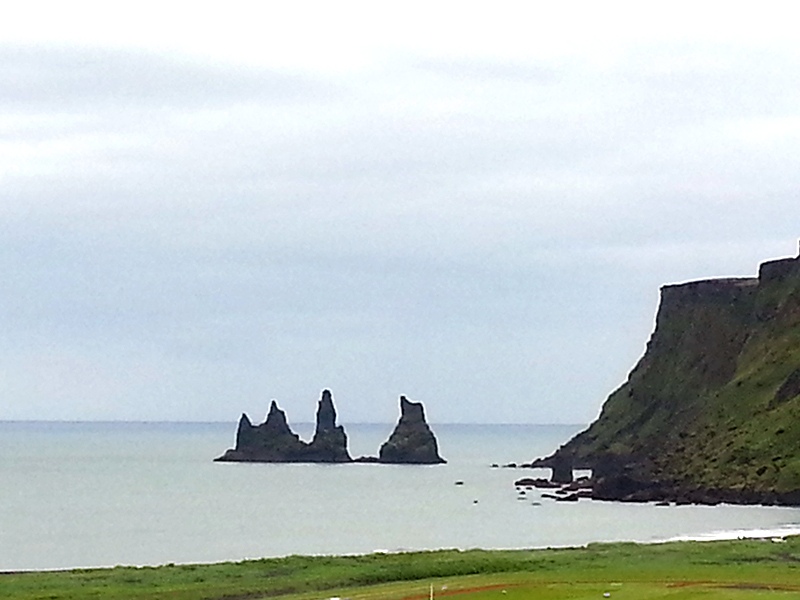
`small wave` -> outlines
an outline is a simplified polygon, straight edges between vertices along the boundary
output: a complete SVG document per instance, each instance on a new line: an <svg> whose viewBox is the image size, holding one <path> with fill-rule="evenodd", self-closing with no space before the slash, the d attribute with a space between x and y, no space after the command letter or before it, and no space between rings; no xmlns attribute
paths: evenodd
<svg viewBox="0 0 800 600"><path fill-rule="evenodd" d="M682 535L673 537L663 540L663 542L686 541L715 541L741 539L764 539L783 538L787 536L800 535L800 524L791 524L774 528L760 529L741 529L721 530L698 534Z"/></svg>

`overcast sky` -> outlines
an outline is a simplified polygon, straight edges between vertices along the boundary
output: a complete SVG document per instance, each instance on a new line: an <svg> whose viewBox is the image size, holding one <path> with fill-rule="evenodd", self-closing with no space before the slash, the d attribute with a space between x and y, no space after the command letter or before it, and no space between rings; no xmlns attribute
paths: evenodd
<svg viewBox="0 0 800 600"><path fill-rule="evenodd" d="M4 8L0 35L0 419L232 421L244 410L260 422L274 397L293 422L311 421L322 388L332 388L341 422L390 422L396 419L400 393L423 403L432 422L588 423L640 357L653 326L660 285L706 277L755 275L759 261L796 254L800 227L800 44L793 15L781 13L781 4L758 4L758 12L735 12L729 3L662 3L661 12L636 4L442 3L162 2L27 2Z"/></svg>

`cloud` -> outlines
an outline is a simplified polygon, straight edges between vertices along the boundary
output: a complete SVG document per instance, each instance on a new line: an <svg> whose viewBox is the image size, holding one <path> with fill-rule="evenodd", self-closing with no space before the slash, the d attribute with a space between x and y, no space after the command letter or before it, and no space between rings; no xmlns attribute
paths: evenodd
<svg viewBox="0 0 800 600"><path fill-rule="evenodd" d="M27 406L77 418L230 419L245 409L260 415L269 396L291 409L315 401L321 387L332 386L348 420L394 420L395 406L376 414L375 400L404 393L427 402L432 420L587 421L642 351L654 314L659 284L701 276L753 274L757 261L793 250L798 213L796 60L780 50L675 43L637 45L599 61L591 56L515 58L388 52L347 70L279 69L128 49L29 46L0 48L1 130L0 266L5 274L0 353L8 365L0 384L12 402L5 415L24 418Z"/></svg>
<svg viewBox="0 0 800 600"><path fill-rule="evenodd" d="M125 110L170 108L192 110L252 102L283 105L301 102L311 98L335 95L338 87L332 82L316 79L296 73L290 74L274 70L209 64L187 56L167 55L131 49L95 49L73 46L42 47L0 45L0 103L8 108L22 109L26 112L49 111L61 113L108 110L118 113Z"/></svg>

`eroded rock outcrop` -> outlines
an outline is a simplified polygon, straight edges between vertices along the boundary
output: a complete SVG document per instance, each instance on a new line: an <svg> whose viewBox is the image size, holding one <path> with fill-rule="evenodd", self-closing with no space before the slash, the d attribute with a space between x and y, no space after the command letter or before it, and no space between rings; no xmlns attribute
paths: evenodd
<svg viewBox="0 0 800 600"><path fill-rule="evenodd" d="M351 462L347 447L347 436L342 425L336 426L336 414L330 390L324 390L317 409L315 435L306 450L306 457L308 462Z"/></svg>
<svg viewBox="0 0 800 600"><path fill-rule="evenodd" d="M241 416L238 427L235 447L226 451L224 455L214 460L221 462L280 462L346 463L350 462L408 464L438 464L446 462L439 456L437 441L425 420L422 404L408 401L403 395L400 399L401 417L390 437L381 447L379 456L360 457L354 460L349 456L347 436L343 427L336 424L336 413L331 392L324 390L317 406L315 434L311 442L304 442L289 426L285 414L273 399L265 422L255 427L245 413Z"/></svg>
<svg viewBox="0 0 800 600"><path fill-rule="evenodd" d="M533 466L559 468L564 464L593 469L593 498L610 500L718 503L800 504L800 337L800 257L762 263L758 277L699 281L663 287L655 328L645 353L622 386L609 396L597 421L550 456L533 462Z"/></svg>
<svg viewBox="0 0 800 600"><path fill-rule="evenodd" d="M400 403L401 415L396 427L386 442L381 446L378 459L380 463L407 464L440 464L446 462L439 454L437 441L426 421L422 404L410 401L404 396L400 396Z"/></svg>
<svg viewBox="0 0 800 600"><path fill-rule="evenodd" d="M334 463L351 461L347 448L347 437L342 426L336 426L336 414L330 390L324 390L318 405L314 438L310 443L303 442L289 427L285 413L277 407L277 403L273 400L265 422L254 427L245 413L240 417L235 447L215 460L222 462L311 462Z"/></svg>

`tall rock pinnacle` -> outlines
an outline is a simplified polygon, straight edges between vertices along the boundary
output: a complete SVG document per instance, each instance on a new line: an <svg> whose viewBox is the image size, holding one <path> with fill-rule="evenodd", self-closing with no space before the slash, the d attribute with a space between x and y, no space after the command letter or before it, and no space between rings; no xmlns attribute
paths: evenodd
<svg viewBox="0 0 800 600"><path fill-rule="evenodd" d="M352 460L347 449L347 438L343 426L336 426L336 414L332 398L331 392L327 389L322 392L322 396L318 404L315 435L307 450L307 455L310 461L317 462L348 462Z"/></svg>
<svg viewBox="0 0 800 600"><path fill-rule="evenodd" d="M255 427L245 413L239 423L235 448L229 450L216 460L223 462L351 462L347 447L347 437L342 426L336 426L336 414L330 391L324 390L318 405L316 431L311 443L304 442L289 427L285 413L279 409L276 402L272 401L265 422Z"/></svg>
<svg viewBox="0 0 800 600"><path fill-rule="evenodd" d="M316 433L326 432L334 430L336 426L336 412L334 407L330 390L325 389L322 393L322 396L318 404L316 419Z"/></svg>
<svg viewBox="0 0 800 600"><path fill-rule="evenodd" d="M298 462L321 463L375 462L397 464L438 464L446 462L439 456L437 440L426 422L422 404L410 401L404 396L400 397L401 416L390 437L380 448L379 457L361 457L353 461L348 451L348 440L344 428L336 423L337 417L331 392L325 388L317 405L315 434L311 442L305 442L291 430L285 414L273 399L265 422L255 427L245 413L241 416L237 430L236 445L215 460L221 462Z"/></svg>
<svg viewBox="0 0 800 600"><path fill-rule="evenodd" d="M437 441L425 420L423 404L409 401L405 396L400 396L400 402L401 416L394 430L387 441L381 447L379 453L379 461L383 463L426 464L439 464L447 462L439 456Z"/></svg>

